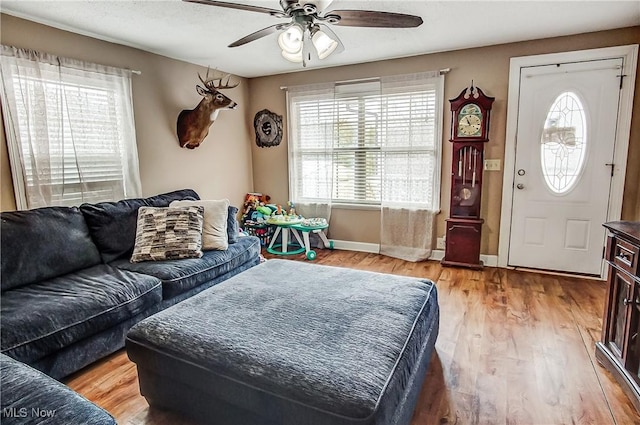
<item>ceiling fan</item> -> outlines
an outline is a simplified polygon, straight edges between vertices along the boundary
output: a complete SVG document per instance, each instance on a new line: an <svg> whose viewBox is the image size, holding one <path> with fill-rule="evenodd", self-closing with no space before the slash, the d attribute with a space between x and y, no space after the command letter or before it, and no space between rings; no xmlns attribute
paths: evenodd
<svg viewBox="0 0 640 425"><path fill-rule="evenodd" d="M366 10L335 10L328 12L323 12L331 1L317 0L313 3L301 3L295 0L279 0L282 11L274 9L250 5L211 0L182 0L188 2L268 14L277 18L289 19L288 22L280 23L264 28L246 36L232 43L227 47L238 47L279 31L278 43L282 51L282 56L292 62L302 62L303 66L315 59L323 59L334 53L338 53L344 50L343 44L329 25L360 27L389 28L412 28L420 26L423 22L422 17L406 14Z"/></svg>

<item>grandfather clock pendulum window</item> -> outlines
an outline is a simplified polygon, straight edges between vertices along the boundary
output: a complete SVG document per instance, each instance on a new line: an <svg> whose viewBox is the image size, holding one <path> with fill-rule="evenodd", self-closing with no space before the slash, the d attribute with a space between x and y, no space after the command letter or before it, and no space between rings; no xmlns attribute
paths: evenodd
<svg viewBox="0 0 640 425"><path fill-rule="evenodd" d="M483 267L480 257L481 230L484 220L480 217L481 195L485 145L488 141L490 114L494 98L486 96L479 87L474 87L472 82L471 87L465 89L454 99L450 100L452 115L450 140L453 144L451 175L450 217L446 221L446 243L445 254L442 264L446 266L459 266L479 269Z"/></svg>

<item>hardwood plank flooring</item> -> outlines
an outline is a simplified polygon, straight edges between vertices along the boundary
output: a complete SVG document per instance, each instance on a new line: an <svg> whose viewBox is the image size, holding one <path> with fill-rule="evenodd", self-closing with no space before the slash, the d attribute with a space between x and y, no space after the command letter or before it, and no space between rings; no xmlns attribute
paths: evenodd
<svg viewBox="0 0 640 425"><path fill-rule="evenodd" d="M412 263L379 255L355 252L320 250L314 263L433 279L437 285L441 314L440 329L435 351L411 425L452 424L530 424L534 425L569 424L640 424L640 417L613 378L595 359L594 345L600 336L606 283L600 281L522 271L489 268L479 271L443 267L435 261ZM198 425L173 413L150 408L138 391L136 366L129 361L123 349L70 377L65 382L72 388L112 413L121 425ZM303 261L303 255L286 259Z"/></svg>

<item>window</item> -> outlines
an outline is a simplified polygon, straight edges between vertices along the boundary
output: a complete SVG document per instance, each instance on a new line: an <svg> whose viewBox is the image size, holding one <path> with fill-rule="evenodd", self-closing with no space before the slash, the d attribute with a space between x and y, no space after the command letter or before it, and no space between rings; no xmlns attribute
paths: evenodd
<svg viewBox="0 0 640 425"><path fill-rule="evenodd" d="M140 195L140 186L130 84L130 71L96 65L2 45L2 105L17 203L19 209L58 205L78 205L82 203L115 200Z"/></svg>
<svg viewBox="0 0 640 425"><path fill-rule="evenodd" d="M380 80L356 83L291 88L288 93L289 102L290 196L298 202L316 202L324 200L334 203L362 205L378 205L385 203L426 206L434 211L439 208L440 147L441 143L442 76L423 73L386 78Z"/></svg>
<svg viewBox="0 0 640 425"><path fill-rule="evenodd" d="M587 144L587 137L585 110L578 96L571 92L564 92L559 95L552 105L547 115L542 132L541 143L541 165L544 178L548 188L555 194L560 195L569 192L579 180L585 164L585 156Z"/></svg>

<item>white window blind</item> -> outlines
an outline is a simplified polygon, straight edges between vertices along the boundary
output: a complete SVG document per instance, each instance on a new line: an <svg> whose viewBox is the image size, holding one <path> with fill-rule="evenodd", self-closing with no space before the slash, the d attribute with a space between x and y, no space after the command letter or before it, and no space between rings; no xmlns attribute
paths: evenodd
<svg viewBox="0 0 640 425"><path fill-rule="evenodd" d="M17 204L19 209L56 205L78 205L84 202L96 202L141 196L130 82L130 71L77 61L2 45L2 103Z"/></svg>
<svg viewBox="0 0 640 425"><path fill-rule="evenodd" d="M419 205L434 210L439 209L442 90L442 78L435 72L385 78L375 81L326 86L320 90L316 87L298 87L288 90L289 112L290 183L291 197L300 202L313 202L327 198L334 203L378 205L384 202L406 205Z"/></svg>
<svg viewBox="0 0 640 425"><path fill-rule="evenodd" d="M334 88L333 84L309 86L288 89L289 155L290 197L298 203L313 202L322 202L332 199L332 153L335 121Z"/></svg>

